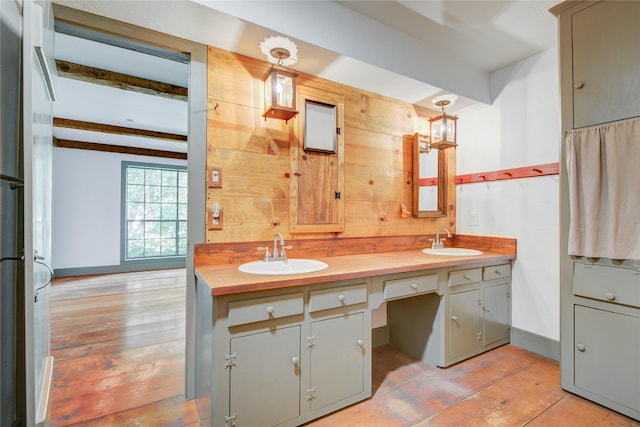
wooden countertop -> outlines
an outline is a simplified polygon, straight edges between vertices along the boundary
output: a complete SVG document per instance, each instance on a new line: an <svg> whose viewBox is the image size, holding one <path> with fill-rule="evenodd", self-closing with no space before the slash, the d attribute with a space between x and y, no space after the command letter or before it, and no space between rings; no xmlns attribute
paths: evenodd
<svg viewBox="0 0 640 427"><path fill-rule="evenodd" d="M195 271L198 278L210 286L212 296L222 296L255 291L294 287L304 285L388 274L456 266L471 266L495 262L500 263L506 262L515 258L515 253L503 253L486 251L480 256L446 256L425 254L420 250L401 251L359 254L312 258L326 263L330 266L323 270L311 273L290 275L259 275L244 273L238 270L239 264L205 265L200 265L196 267Z"/></svg>

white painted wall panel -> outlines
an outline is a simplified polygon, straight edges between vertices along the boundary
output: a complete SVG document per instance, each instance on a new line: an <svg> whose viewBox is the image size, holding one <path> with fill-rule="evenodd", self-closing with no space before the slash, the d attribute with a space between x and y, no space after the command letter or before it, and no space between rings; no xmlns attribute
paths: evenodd
<svg viewBox="0 0 640 427"><path fill-rule="evenodd" d="M554 340L559 340L559 185L558 176L541 177L470 184L457 186L457 232L461 234L488 235L514 237L518 240L518 252L512 279L512 323L514 327ZM559 160L560 120L557 49L554 48L513 65L497 71L492 75L497 95L495 104L461 114L458 124L457 173L462 174L504 169L555 162ZM472 217L477 218L477 225L473 225Z"/></svg>
<svg viewBox="0 0 640 427"><path fill-rule="evenodd" d="M120 265L121 165L123 160L158 164L185 165L187 161L73 149L53 148L53 165L52 260L54 269Z"/></svg>

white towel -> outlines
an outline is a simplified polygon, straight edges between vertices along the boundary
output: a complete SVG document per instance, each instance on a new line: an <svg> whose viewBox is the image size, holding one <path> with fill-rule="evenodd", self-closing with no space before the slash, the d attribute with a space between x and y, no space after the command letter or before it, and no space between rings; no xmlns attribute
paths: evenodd
<svg viewBox="0 0 640 427"><path fill-rule="evenodd" d="M619 259L640 259L640 117L594 127L569 131L564 136L569 189L570 219L568 250L570 255Z"/></svg>

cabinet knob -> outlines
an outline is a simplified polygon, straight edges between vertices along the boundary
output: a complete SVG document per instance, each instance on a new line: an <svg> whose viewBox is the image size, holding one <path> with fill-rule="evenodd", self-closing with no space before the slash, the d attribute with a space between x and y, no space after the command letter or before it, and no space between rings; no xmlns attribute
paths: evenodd
<svg viewBox="0 0 640 427"><path fill-rule="evenodd" d="M345 298L346 297L342 294L339 294L341 295L337 295L339 296L337 297L340 302L344 302Z"/></svg>
<svg viewBox="0 0 640 427"><path fill-rule="evenodd" d="M497 269L493 272L497 275L501 275L503 273L499 270Z"/></svg>
<svg viewBox="0 0 640 427"><path fill-rule="evenodd" d="M578 351L583 352L585 352L585 346L582 344L577 344L577 347Z"/></svg>
<svg viewBox="0 0 640 427"><path fill-rule="evenodd" d="M270 315L273 314L274 310L274 307L273 306L269 306L266 308L266 312Z"/></svg>
<svg viewBox="0 0 640 427"><path fill-rule="evenodd" d="M452 317L451 315L451 320L453 321L457 321L458 319L458 317L454 315Z"/></svg>
<svg viewBox="0 0 640 427"><path fill-rule="evenodd" d="M418 289L418 285L415 283L411 283L410 287L414 290L417 290Z"/></svg>
<svg viewBox="0 0 640 427"><path fill-rule="evenodd" d="M471 278L469 274L465 274L463 277L465 278L463 279L470 280Z"/></svg>
<svg viewBox="0 0 640 427"><path fill-rule="evenodd" d="M293 365L299 365L300 359L299 357L295 356L291 359Z"/></svg>
<svg viewBox="0 0 640 427"><path fill-rule="evenodd" d="M363 339L359 339L356 341L358 346L363 347L364 345L364 341Z"/></svg>
<svg viewBox="0 0 640 427"><path fill-rule="evenodd" d="M574 86L575 89L581 89L585 86L584 82L576 82Z"/></svg>
<svg viewBox="0 0 640 427"><path fill-rule="evenodd" d="M607 300L612 301L614 301L616 298L614 294L610 292L607 292L605 295Z"/></svg>

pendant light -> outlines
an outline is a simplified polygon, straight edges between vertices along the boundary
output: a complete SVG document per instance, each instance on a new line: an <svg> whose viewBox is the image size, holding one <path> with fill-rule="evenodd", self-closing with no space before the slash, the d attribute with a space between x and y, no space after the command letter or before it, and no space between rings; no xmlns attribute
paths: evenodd
<svg viewBox="0 0 640 427"><path fill-rule="evenodd" d="M299 75L292 71L287 70L283 65L291 65L297 61L297 46L291 40L279 36L275 36L264 40L260 45L261 49L267 56L272 65L264 76L264 94L265 110L262 116L266 119L271 118L279 119L287 121L299 114L296 108L296 79Z"/></svg>
<svg viewBox="0 0 640 427"><path fill-rule="evenodd" d="M445 113L444 108L452 102L447 99L441 99L433 103L436 106L441 107L442 111L441 115L429 119L430 125L430 148L444 149L457 146L456 139L456 122L458 118L457 116L452 116Z"/></svg>

